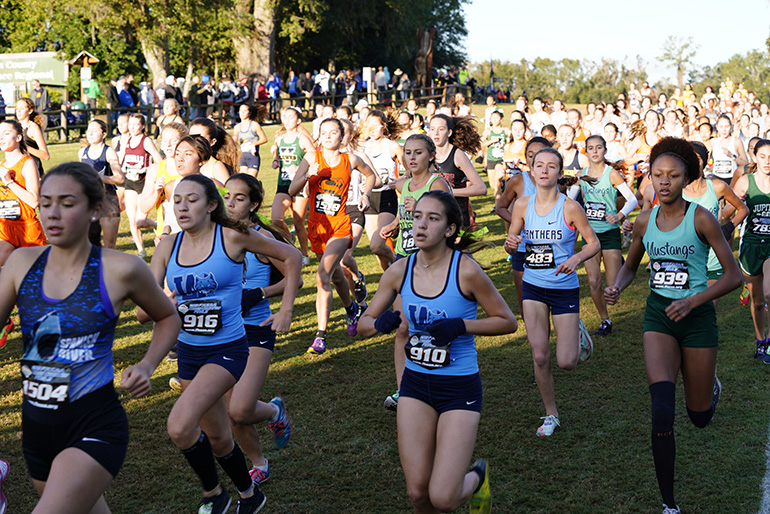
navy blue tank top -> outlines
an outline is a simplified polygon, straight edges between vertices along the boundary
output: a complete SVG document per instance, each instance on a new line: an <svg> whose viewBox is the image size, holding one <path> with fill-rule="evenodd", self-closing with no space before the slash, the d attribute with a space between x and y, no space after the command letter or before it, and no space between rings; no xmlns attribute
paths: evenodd
<svg viewBox="0 0 770 514"><path fill-rule="evenodd" d="M81 160L81 162L91 165L96 170L98 174L106 176L112 176L113 174L106 156L108 147L105 144L99 157L92 159L89 155L90 146L85 148ZM104 184L106 194L115 194L117 187L113 184Z"/></svg>
<svg viewBox="0 0 770 514"><path fill-rule="evenodd" d="M24 353L21 363L24 393L23 412L50 416L66 412L67 405L113 381L114 376L112 349L117 318L103 280L101 254L101 248L93 245L78 285L70 295L63 299L51 299L44 294L42 281L51 247L44 250L26 274L19 288L17 301L24 344Z"/></svg>

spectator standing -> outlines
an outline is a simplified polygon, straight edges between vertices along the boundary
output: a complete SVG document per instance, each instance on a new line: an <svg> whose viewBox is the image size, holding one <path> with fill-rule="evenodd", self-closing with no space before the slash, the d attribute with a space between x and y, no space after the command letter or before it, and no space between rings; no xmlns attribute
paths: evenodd
<svg viewBox="0 0 770 514"><path fill-rule="evenodd" d="M290 69L289 74L287 81L287 90L289 94L291 101L291 106L296 106L297 102L296 98L300 95L300 87L299 80L294 71Z"/></svg>
<svg viewBox="0 0 770 514"><path fill-rule="evenodd" d="M270 118L275 119L277 115L279 108L280 91L282 87L282 82L276 71L270 77L266 85L266 89L268 94L268 98L271 100L269 107Z"/></svg>
<svg viewBox="0 0 770 514"><path fill-rule="evenodd" d="M132 98L134 105L140 105L140 90L134 83L134 75L130 74L126 76L126 86L129 93Z"/></svg>
<svg viewBox="0 0 770 514"><path fill-rule="evenodd" d="M129 92L125 77L120 77L118 81L118 94L119 98L120 108L123 109L131 108L135 106L132 96Z"/></svg>
<svg viewBox="0 0 770 514"><path fill-rule="evenodd" d="M119 110L120 104L119 93L117 89L117 79L111 79L107 92L107 100L110 111L110 121L111 131L117 123L117 119L119 115Z"/></svg>
<svg viewBox="0 0 770 514"><path fill-rule="evenodd" d="M190 111L190 121L200 116L200 109L198 106L202 103L206 103L201 101L201 95L200 90L201 86L200 81L200 77L196 75L192 77L191 86L188 95L188 100Z"/></svg>
<svg viewBox="0 0 770 514"><path fill-rule="evenodd" d="M93 110L97 108L97 102L98 98L105 96L102 93L98 83L94 78L91 78L88 85L86 89L86 94L89 108Z"/></svg>
<svg viewBox="0 0 770 514"><path fill-rule="evenodd" d="M0 91L0 121L2 121L5 119L6 109L6 103L1 90Z"/></svg>
<svg viewBox="0 0 770 514"><path fill-rule="evenodd" d="M31 82L32 89L30 96L35 105L35 110L43 116L43 125L42 129L44 132L48 124L48 116L44 112L50 110L50 98L47 89L42 86L38 80L33 79Z"/></svg>
<svg viewBox="0 0 770 514"><path fill-rule="evenodd" d="M320 86L320 92L323 97L328 97L330 92L330 84L329 84L331 77L329 73L324 69L322 68L315 78L315 83Z"/></svg>
<svg viewBox="0 0 770 514"><path fill-rule="evenodd" d="M384 101L385 96L387 89L388 82L387 80L387 76L384 71L382 66L379 66L377 72L374 77L374 84L377 89L378 93L378 99L380 102Z"/></svg>
<svg viewBox="0 0 770 514"><path fill-rule="evenodd" d="M311 76L311 72L306 72L304 78L300 82L300 93L305 96L306 99L309 99L312 95L314 87L314 82ZM307 108L309 104L306 100L303 107Z"/></svg>
<svg viewBox="0 0 770 514"><path fill-rule="evenodd" d="M228 121L231 115L231 111L237 92L235 86L227 75L223 74L218 87L217 99L223 103L222 122L224 125L227 120Z"/></svg>

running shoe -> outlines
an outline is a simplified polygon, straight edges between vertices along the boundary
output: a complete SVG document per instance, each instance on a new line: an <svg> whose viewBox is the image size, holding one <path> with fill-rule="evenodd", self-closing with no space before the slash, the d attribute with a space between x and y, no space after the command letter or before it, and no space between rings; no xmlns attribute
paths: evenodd
<svg viewBox="0 0 770 514"><path fill-rule="evenodd" d="M259 512L266 503L266 497L262 491L257 487L255 485L253 496L248 498L239 498L237 503L236 514L253 514Z"/></svg>
<svg viewBox="0 0 770 514"><path fill-rule="evenodd" d="M223 485L219 485L223 491L219 494L211 497L203 497L202 501L199 503L198 514L223 514L227 512L231 503L231 499L226 489Z"/></svg>
<svg viewBox="0 0 770 514"><path fill-rule="evenodd" d="M177 362L178 360L178 356L176 350L171 350L167 355L165 359L166 362Z"/></svg>
<svg viewBox="0 0 770 514"><path fill-rule="evenodd" d="M180 379L177 377L173 377L169 379L169 386L172 390L177 391L181 391L182 387Z"/></svg>
<svg viewBox="0 0 770 514"><path fill-rule="evenodd" d="M323 354L326 350L326 343L324 338L320 337L316 337L313 342L311 346L307 349L306 353L315 354Z"/></svg>
<svg viewBox="0 0 770 514"><path fill-rule="evenodd" d="M598 329L593 335L598 336L605 336L609 335L612 331L613 327L611 320L607 319L608 320L602 320Z"/></svg>
<svg viewBox="0 0 770 514"><path fill-rule="evenodd" d="M278 419L275 421L268 424L274 435L274 441L277 449L281 449L285 447L291 436L292 429L290 421L288 417L284 403L281 397L274 397L269 403L275 406L278 410Z"/></svg>
<svg viewBox="0 0 770 514"><path fill-rule="evenodd" d="M310 259L308 255L303 255L301 259L301 262L302 266L308 266L310 263Z"/></svg>
<svg viewBox="0 0 770 514"><path fill-rule="evenodd" d="M549 415L547 416L539 418L545 421L537 430L537 437L548 437L552 435L556 427L559 427L560 425L559 419L553 415Z"/></svg>
<svg viewBox="0 0 770 514"><path fill-rule="evenodd" d="M579 322L580 346L580 361L585 361L589 359L592 355L594 348L593 342L591 337L582 319L580 319Z"/></svg>
<svg viewBox="0 0 770 514"><path fill-rule="evenodd" d="M770 343L766 338L765 343L765 354L763 358L764 363L766 364L770 364L770 355L767 350L770 350Z"/></svg>
<svg viewBox="0 0 770 514"><path fill-rule="evenodd" d="M9 318L7 323L0 332L0 348L4 347L7 341L9 335L13 330L14 326L13 319Z"/></svg>
<svg viewBox="0 0 770 514"><path fill-rule="evenodd" d="M663 510L662 514L680 514L680 510L678 506L675 505L674 507L669 507L665 504L663 504L663 506L664 510Z"/></svg>
<svg viewBox="0 0 770 514"><path fill-rule="evenodd" d="M147 254L145 250L142 250L137 253L137 256L143 259L147 257Z"/></svg>
<svg viewBox="0 0 770 514"><path fill-rule="evenodd" d="M259 468L255 466L251 469L249 473L252 479L252 482L258 486L266 481L270 476L270 467L269 462L265 457L265 465L267 469L264 471Z"/></svg>
<svg viewBox="0 0 770 514"><path fill-rule="evenodd" d="M767 349L767 340L757 341L756 345L756 349L754 358L758 360L764 360Z"/></svg>
<svg viewBox="0 0 770 514"><path fill-rule="evenodd" d="M5 514L7 509L7 501L2 491L2 484L5 478L9 475L10 465L6 460L0 459L0 514Z"/></svg>
<svg viewBox="0 0 770 514"><path fill-rule="evenodd" d="M749 291L747 285L744 284L743 288L741 292L739 300L740 300L740 305L745 306L749 305L750 301L750 296Z"/></svg>
<svg viewBox="0 0 770 514"><path fill-rule="evenodd" d="M347 315L346 319L347 325L347 331L349 336L353 337L357 335L357 325L359 320L366 308L366 304L360 304L356 303L356 311L353 316Z"/></svg>
<svg viewBox="0 0 770 514"><path fill-rule="evenodd" d="M624 249L630 247L632 240L632 233L630 232L622 232L621 235L621 241L622 249Z"/></svg>
<svg viewBox="0 0 770 514"><path fill-rule="evenodd" d="M368 294L367 288L365 282L365 275L360 271L358 271L358 280L356 280L354 284L355 300L358 303L365 303Z"/></svg>
<svg viewBox="0 0 770 514"><path fill-rule="evenodd" d="M713 389L712 404L712 408L715 413L717 404L720 398L722 390L722 385L715 372ZM712 414L712 421L714 418Z"/></svg>
<svg viewBox="0 0 770 514"><path fill-rule="evenodd" d="M513 257L510 253L506 258L506 262L512 262L513 258Z"/></svg>
<svg viewBox="0 0 770 514"><path fill-rule="evenodd" d="M393 411L397 411L400 390L394 393L394 394L387 396L385 400L383 405L385 409Z"/></svg>
<svg viewBox="0 0 770 514"><path fill-rule="evenodd" d="M478 488L473 494L470 499L470 514L487 514L491 513L492 499L490 488L489 472L486 460L480 459L474 463L472 470L479 474L482 478Z"/></svg>

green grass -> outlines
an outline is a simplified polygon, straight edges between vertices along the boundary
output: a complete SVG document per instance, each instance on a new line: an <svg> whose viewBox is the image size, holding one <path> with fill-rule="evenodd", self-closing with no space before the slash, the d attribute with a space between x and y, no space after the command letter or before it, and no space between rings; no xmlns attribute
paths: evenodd
<svg viewBox="0 0 770 514"><path fill-rule="evenodd" d="M660 501L650 452L650 408L643 363L641 339L644 302L648 292L643 265L638 277L610 311L616 328L610 337L596 340L596 354L572 372L555 371L556 394L563 426L549 440L534 437L544 411L537 388L532 383L532 361L522 321L518 333L502 337L478 337L479 362L484 386L484 408L474 457L489 459L496 512L550 513L555 512L660 512ZM411 510L397 450L395 416L380 407L385 396L394 392L393 337L383 335L367 340L346 337L342 305L335 299L326 354L317 357L304 354L315 332L315 260L302 274L306 285L298 295L291 333L279 337L263 397L284 396L294 425L293 439L281 453L273 449L268 429L260 430L274 474L264 486L268 513L399 513ZM768 394L767 368L753 360L753 332L748 308L739 306L737 291L722 299L718 312L721 342L718 371L725 389L715 421L705 430L695 429L687 418L681 386L678 391L675 430L677 437L676 493L680 506L689 513L757 512L761 497L761 483L765 470ZM176 365L162 362L152 379L153 393L139 401L122 394L132 430L126 464L105 495L114 513L192 513L200 496L198 481L165 432L165 420L177 395L166 386ZM23 349L18 329L0 354L0 456L11 461L12 473L3 485L12 513L31 512L37 500L21 454L19 359ZM515 312L515 292L502 246L504 223L491 213L490 197L473 201L495 247L476 254ZM116 373L140 359L147 346L150 327L137 324L133 306L128 305L120 317L115 344ZM355 253L372 291L381 274L363 239ZM585 274L581 267L581 313L591 331L600 323L589 296ZM52 162L71 158L78 145L52 145ZM275 173L264 164L261 177L269 196L275 189ZM133 251L124 220L119 241L120 249ZM263 149L263 163L271 162Z"/></svg>

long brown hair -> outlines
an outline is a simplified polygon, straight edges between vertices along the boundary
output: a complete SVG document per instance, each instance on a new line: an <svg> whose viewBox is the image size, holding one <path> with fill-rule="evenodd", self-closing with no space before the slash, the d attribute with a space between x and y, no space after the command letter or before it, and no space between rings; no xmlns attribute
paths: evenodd
<svg viewBox="0 0 770 514"><path fill-rule="evenodd" d="M180 179L179 184L186 181L191 181L201 186L204 191L206 201L215 204L214 210L210 213L211 219L213 222L226 228L230 228L243 233L248 233L249 227L244 223L230 218L225 207L223 198L213 181L209 178L199 174L193 174Z"/></svg>

